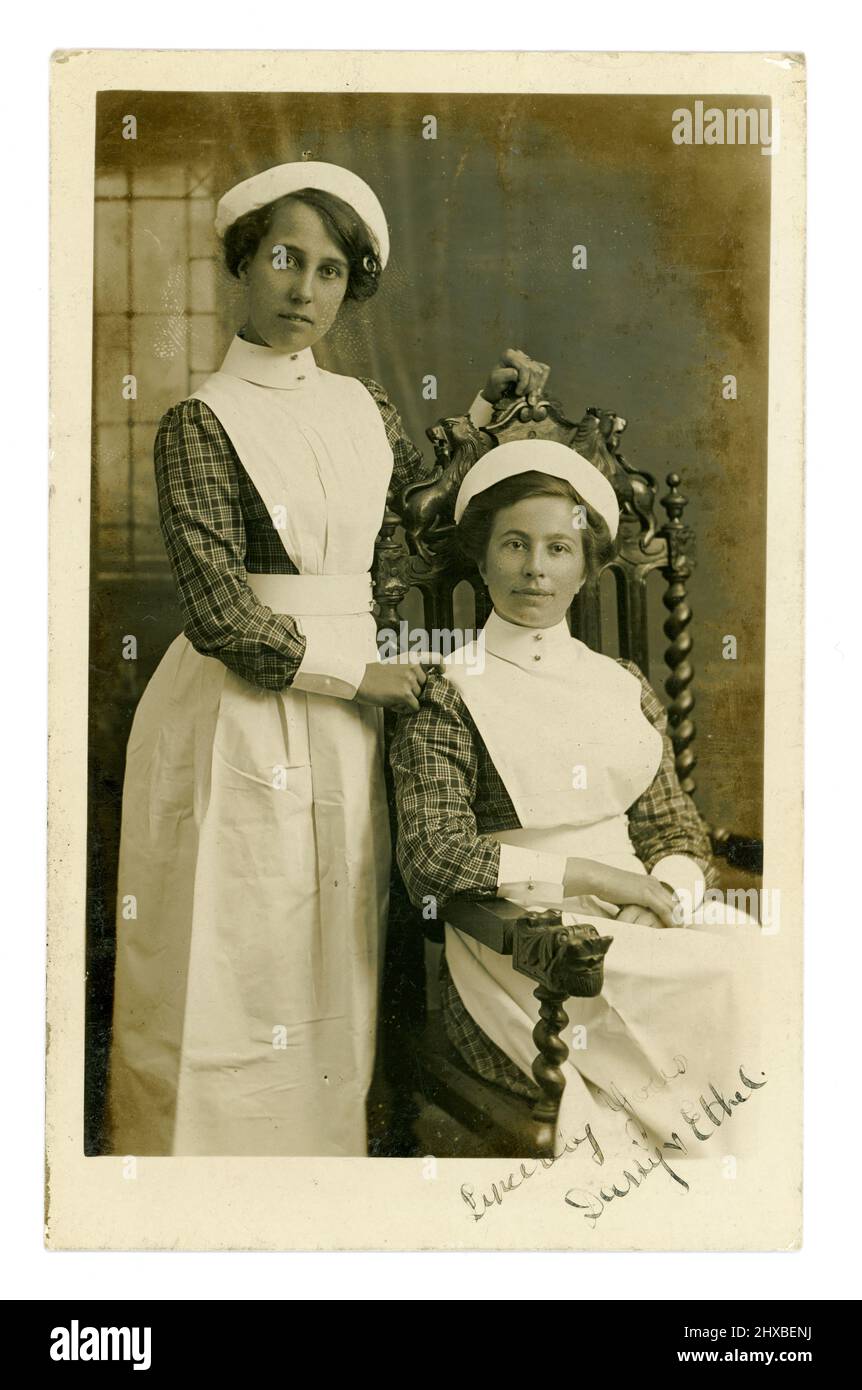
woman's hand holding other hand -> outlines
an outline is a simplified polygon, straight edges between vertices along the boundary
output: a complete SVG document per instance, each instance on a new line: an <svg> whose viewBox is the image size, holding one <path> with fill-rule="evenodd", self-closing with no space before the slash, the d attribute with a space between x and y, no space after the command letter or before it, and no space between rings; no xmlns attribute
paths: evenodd
<svg viewBox="0 0 862 1390"><path fill-rule="evenodd" d="M655 928L665 928L668 924L650 909L631 904L621 908L615 920ZM672 926L678 926L682 923L673 921Z"/></svg>
<svg viewBox="0 0 862 1390"><path fill-rule="evenodd" d="M543 395L550 370L548 365L534 360L521 350L510 348L505 351L489 375L481 394L490 404L496 404L513 383L514 395L526 397L529 404L535 405Z"/></svg>
<svg viewBox="0 0 862 1390"><path fill-rule="evenodd" d="M593 860L569 858L564 881L564 897L594 896L618 905L623 909L617 920L638 922L644 925L670 927L681 924L674 917L676 902L674 895L661 881L647 874L638 874L616 868Z"/></svg>

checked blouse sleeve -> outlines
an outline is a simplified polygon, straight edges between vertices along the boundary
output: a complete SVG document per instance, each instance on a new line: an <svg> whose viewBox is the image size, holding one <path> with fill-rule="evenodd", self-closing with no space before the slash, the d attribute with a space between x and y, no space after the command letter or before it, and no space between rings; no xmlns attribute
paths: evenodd
<svg viewBox="0 0 862 1390"><path fill-rule="evenodd" d="M242 678L264 689L278 690L290 685L305 655L305 640L290 617L276 614L258 601L245 580L246 531L239 496L238 464L230 441L214 413L202 402L190 398L169 410L161 421L155 443L155 468L161 527L183 614L185 635L199 653L217 658Z"/></svg>
<svg viewBox="0 0 862 1390"><path fill-rule="evenodd" d="M398 863L412 902L418 906L429 896L436 898L439 906L459 892L476 897L497 895L500 846L493 836L479 834L473 807L476 795L479 766L475 739L466 721L460 696L446 679L432 671L423 690L419 712L399 718L390 753L396 794Z"/></svg>

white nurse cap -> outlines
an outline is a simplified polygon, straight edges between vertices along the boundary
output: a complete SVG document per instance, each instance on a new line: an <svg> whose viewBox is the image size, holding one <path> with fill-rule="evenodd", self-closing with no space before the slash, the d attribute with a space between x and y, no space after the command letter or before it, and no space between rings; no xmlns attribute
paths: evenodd
<svg viewBox="0 0 862 1390"><path fill-rule="evenodd" d="M468 472L460 487L455 504L454 519L459 522L469 502L477 495L503 480L525 472L536 471L560 478L570 483L581 499L595 510L606 521L612 538L616 536L619 523L619 506L613 486L594 465L566 445L551 440L521 439L497 446L481 457Z"/></svg>
<svg viewBox="0 0 862 1390"><path fill-rule="evenodd" d="M388 227L382 206L370 186L350 170L333 164L317 161L298 161L272 167L234 186L219 200L214 226L218 236L223 237L228 228L240 217L287 195L309 187L333 194L351 206L368 227L376 241L381 267L386 266L390 248Z"/></svg>

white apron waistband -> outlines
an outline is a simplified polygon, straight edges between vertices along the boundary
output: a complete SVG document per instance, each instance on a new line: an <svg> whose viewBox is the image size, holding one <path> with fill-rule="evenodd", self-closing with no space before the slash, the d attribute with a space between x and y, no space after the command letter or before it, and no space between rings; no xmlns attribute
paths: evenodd
<svg viewBox="0 0 862 1390"><path fill-rule="evenodd" d="M257 598L274 612L292 616L346 616L371 612L373 600L370 573L355 575L337 575L247 574L247 582Z"/></svg>

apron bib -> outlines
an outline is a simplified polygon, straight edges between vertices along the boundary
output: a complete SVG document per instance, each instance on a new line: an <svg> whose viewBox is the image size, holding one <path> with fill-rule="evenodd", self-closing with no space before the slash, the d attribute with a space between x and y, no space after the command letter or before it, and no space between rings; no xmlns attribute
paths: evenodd
<svg viewBox="0 0 862 1390"><path fill-rule="evenodd" d="M516 629L493 614L467 654L457 654L446 662L446 675L462 696L511 798L523 829L591 825L624 813L652 782L661 760L662 738L640 710L641 685L630 672L571 637L565 623L547 630ZM527 746L521 733L530 730Z"/></svg>

